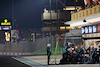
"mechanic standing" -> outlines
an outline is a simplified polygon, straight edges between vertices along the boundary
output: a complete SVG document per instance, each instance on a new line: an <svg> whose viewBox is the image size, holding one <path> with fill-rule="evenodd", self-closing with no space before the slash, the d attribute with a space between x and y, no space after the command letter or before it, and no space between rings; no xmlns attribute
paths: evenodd
<svg viewBox="0 0 100 67"><path fill-rule="evenodd" d="M51 43L47 44L47 54L48 60L47 61L48 65L49 65L51 52L50 50L51 44L49 44Z"/></svg>

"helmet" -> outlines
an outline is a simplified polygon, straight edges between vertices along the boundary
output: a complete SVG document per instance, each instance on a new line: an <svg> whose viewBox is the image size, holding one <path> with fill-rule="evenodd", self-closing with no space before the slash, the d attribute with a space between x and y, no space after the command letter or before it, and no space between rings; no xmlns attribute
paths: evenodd
<svg viewBox="0 0 100 67"><path fill-rule="evenodd" d="M51 47L51 46L50 42L48 45L47 43L47 47Z"/></svg>

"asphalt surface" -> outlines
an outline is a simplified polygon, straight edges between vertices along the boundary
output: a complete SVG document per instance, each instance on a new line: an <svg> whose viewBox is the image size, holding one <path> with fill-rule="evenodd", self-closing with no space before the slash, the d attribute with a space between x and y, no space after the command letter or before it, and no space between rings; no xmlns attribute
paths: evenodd
<svg viewBox="0 0 100 67"><path fill-rule="evenodd" d="M55 62L53 62L55 58L55 57L54 55L53 59L51 55L52 60L51 58L50 64L51 63L53 64L51 65L47 65L47 56L45 55L41 56L24 56L16 57L4 56L0 56L0 67L100 67L100 64L70 64L58 65L60 60L62 57L62 55L57 55L56 59L56 63L57 63L55 66Z"/></svg>
<svg viewBox="0 0 100 67"><path fill-rule="evenodd" d="M0 67L32 67L30 66L29 66L14 59L10 56L0 56Z"/></svg>
<svg viewBox="0 0 100 67"><path fill-rule="evenodd" d="M51 58L50 63L52 65L47 65L47 55L41 55L39 56L24 56L19 58L15 58L19 60L19 61L23 61L22 62L27 64L33 67L100 67L100 66L99 62L98 64L60 64L59 66L60 61L62 57L62 55L57 55L56 60L56 66L54 61L53 63L54 60L55 62L55 56L53 56L51 55L52 60ZM52 59L52 57L53 57L53 58Z"/></svg>

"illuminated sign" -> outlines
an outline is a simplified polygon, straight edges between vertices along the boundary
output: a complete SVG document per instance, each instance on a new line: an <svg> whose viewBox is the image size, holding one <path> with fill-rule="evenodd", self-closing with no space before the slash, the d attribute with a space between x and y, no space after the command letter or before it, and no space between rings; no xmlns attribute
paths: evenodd
<svg viewBox="0 0 100 67"><path fill-rule="evenodd" d="M89 26L89 33L92 33L92 28L93 27Z"/></svg>
<svg viewBox="0 0 100 67"><path fill-rule="evenodd" d="M97 32L97 31L96 28L97 30L96 26L93 26L93 33Z"/></svg>
<svg viewBox="0 0 100 67"><path fill-rule="evenodd" d="M100 32L100 25L94 25L90 26L86 26L81 28L81 33L83 34L96 33Z"/></svg>
<svg viewBox="0 0 100 67"><path fill-rule="evenodd" d="M5 32L5 37L6 41L10 41L10 33L9 32Z"/></svg>
<svg viewBox="0 0 100 67"><path fill-rule="evenodd" d="M100 31L100 26L98 26L98 31Z"/></svg>
<svg viewBox="0 0 100 67"><path fill-rule="evenodd" d="M12 24L12 19L8 18L5 18L1 19L0 17L0 26L11 26Z"/></svg>
<svg viewBox="0 0 100 67"><path fill-rule="evenodd" d="M1 25L12 25L10 24L12 23L7 21L9 20L5 19L4 22L1 22Z"/></svg>
<svg viewBox="0 0 100 67"><path fill-rule="evenodd" d="M2 27L0 25L0 30L2 30Z"/></svg>
<svg viewBox="0 0 100 67"><path fill-rule="evenodd" d="M88 33L88 27L85 27L85 33Z"/></svg>
<svg viewBox="0 0 100 67"><path fill-rule="evenodd" d="M16 44L17 42L17 35L18 37L17 32L16 30L11 30L11 42L12 44Z"/></svg>
<svg viewBox="0 0 100 67"><path fill-rule="evenodd" d="M85 31L84 28L81 28L82 35Z"/></svg>
<svg viewBox="0 0 100 67"><path fill-rule="evenodd" d="M0 30L11 30L12 27L10 26L0 26Z"/></svg>

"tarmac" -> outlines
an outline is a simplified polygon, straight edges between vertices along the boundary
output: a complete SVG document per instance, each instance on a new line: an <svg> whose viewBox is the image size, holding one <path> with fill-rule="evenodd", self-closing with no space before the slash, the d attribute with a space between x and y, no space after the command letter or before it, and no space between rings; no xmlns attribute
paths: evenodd
<svg viewBox="0 0 100 67"><path fill-rule="evenodd" d="M31 66L21 63L20 62L13 59L12 56L0 56L0 67L31 67Z"/></svg>
<svg viewBox="0 0 100 67"><path fill-rule="evenodd" d="M52 59L50 61L50 65L47 65L47 55L37 55L33 56L26 56L16 57L12 57L15 59L19 61L32 67L100 67L100 64L69 64L59 65L60 61L62 57L62 55L57 55L57 57L53 56L52 54L51 57ZM56 61L55 59L56 58Z"/></svg>
<svg viewBox="0 0 100 67"><path fill-rule="evenodd" d="M37 62L44 65L47 65L47 55L43 55L41 56L27 56L22 58L24 58L32 61ZM51 55L50 64L55 64L56 61L56 64L59 64L62 57L62 55L57 55L56 59L55 61L55 56Z"/></svg>

